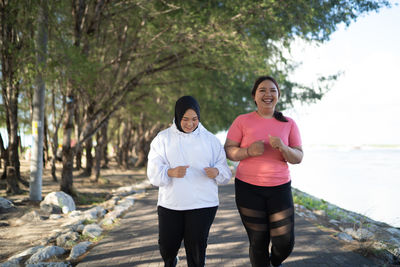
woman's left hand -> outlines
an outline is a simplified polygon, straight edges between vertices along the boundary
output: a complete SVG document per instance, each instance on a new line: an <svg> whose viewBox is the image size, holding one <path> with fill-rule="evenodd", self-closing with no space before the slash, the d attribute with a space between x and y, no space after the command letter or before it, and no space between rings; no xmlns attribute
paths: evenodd
<svg viewBox="0 0 400 267"><path fill-rule="evenodd" d="M209 167L205 168L204 169L204 170L207 176L208 177L213 179L218 176L219 172L220 171L216 168Z"/></svg>
<svg viewBox="0 0 400 267"><path fill-rule="evenodd" d="M269 137L269 142L272 147L276 149L279 149L282 153L282 149L285 148L286 145L283 142L279 137L268 135Z"/></svg>

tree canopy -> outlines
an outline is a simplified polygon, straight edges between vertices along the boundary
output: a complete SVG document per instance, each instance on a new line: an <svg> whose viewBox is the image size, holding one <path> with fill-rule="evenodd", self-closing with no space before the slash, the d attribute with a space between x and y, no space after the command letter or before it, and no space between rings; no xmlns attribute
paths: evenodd
<svg viewBox="0 0 400 267"><path fill-rule="evenodd" d="M290 80L288 76L297 64L286 58L284 53L297 38L312 42L326 42L340 24L348 25L362 15L391 5L385 0L316 0L310 1L250 0L208 1L164 0L69 0L65 1L48 1L49 29L47 65L44 75L46 86L46 110L58 111L47 115L49 128L57 138L61 119L65 120L61 134L65 138L63 151L69 151L72 135L76 142L77 150L111 120L115 132L121 130L122 122L129 122L132 131L150 131L154 125L165 126L172 122L174 102L182 95L193 95L201 104L203 124L213 132L226 129L237 115L254 107L250 92L253 82L257 76L268 74L276 78L281 87L282 94L279 109L283 110L292 105L294 100L310 102L320 99L326 91L326 84L336 76L322 77L315 87L309 87ZM0 3L1 84L2 90L0 111L1 127L6 126L12 143L7 165L16 161L17 137L18 128L30 125L34 82L39 66L35 66L35 53L37 49L33 41L38 21L36 14L41 1L24 0L20 1L4 1ZM71 164L73 153L64 153L70 157L63 162ZM119 144L118 135L110 133L111 138ZM147 135L147 143L151 135Z"/></svg>

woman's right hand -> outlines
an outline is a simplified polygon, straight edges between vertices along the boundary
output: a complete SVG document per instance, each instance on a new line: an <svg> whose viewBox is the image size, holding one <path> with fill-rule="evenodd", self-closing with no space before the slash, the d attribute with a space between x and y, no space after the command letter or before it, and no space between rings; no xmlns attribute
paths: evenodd
<svg viewBox="0 0 400 267"><path fill-rule="evenodd" d="M250 157L259 156L261 156L264 152L264 141L262 140L252 143L247 149L247 152Z"/></svg>
<svg viewBox="0 0 400 267"><path fill-rule="evenodd" d="M186 175L186 171L189 166L179 166L174 168L168 169L167 173L169 177L178 178L182 178Z"/></svg>

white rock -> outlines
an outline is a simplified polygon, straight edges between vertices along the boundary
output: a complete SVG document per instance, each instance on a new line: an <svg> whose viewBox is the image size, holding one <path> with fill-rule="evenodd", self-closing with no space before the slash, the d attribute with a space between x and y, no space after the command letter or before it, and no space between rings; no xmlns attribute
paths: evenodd
<svg viewBox="0 0 400 267"><path fill-rule="evenodd" d="M27 264L26 267L71 267L72 265L68 262L37 262L39 263L31 264Z"/></svg>
<svg viewBox="0 0 400 267"><path fill-rule="evenodd" d="M342 219L344 222L349 223L353 223L360 224L355 222L357 222L357 221L354 217L348 214L346 214Z"/></svg>
<svg viewBox="0 0 400 267"><path fill-rule="evenodd" d="M395 255L398 257L400 257L400 246L398 249L397 247L394 251Z"/></svg>
<svg viewBox="0 0 400 267"><path fill-rule="evenodd" d="M49 217L49 219L53 220L57 220L62 218L62 216L58 214L51 214Z"/></svg>
<svg viewBox="0 0 400 267"><path fill-rule="evenodd" d="M95 224L90 224L85 226L83 231L82 234L90 236L92 238L98 237L102 232L103 231L101 227L99 225Z"/></svg>
<svg viewBox="0 0 400 267"><path fill-rule="evenodd" d="M333 224L337 226L340 225L340 222L336 220L332 219L328 221L330 222L329 223Z"/></svg>
<svg viewBox="0 0 400 267"><path fill-rule="evenodd" d="M341 232L341 233L338 234L338 238L341 240L343 240L347 242L350 242L354 240L349 234Z"/></svg>
<svg viewBox="0 0 400 267"><path fill-rule="evenodd" d="M20 259L12 259L5 262L1 264L0 263L0 267L18 267L20 266L20 262L22 258Z"/></svg>
<svg viewBox="0 0 400 267"><path fill-rule="evenodd" d="M30 248L18 254L11 257L10 260L17 259L21 259L26 256L35 254L39 250L44 248L44 246L37 246Z"/></svg>
<svg viewBox="0 0 400 267"><path fill-rule="evenodd" d="M397 245L395 246L400 246L400 238L395 237L391 236L389 242L390 240L390 243Z"/></svg>
<svg viewBox="0 0 400 267"><path fill-rule="evenodd" d="M70 219L61 225L63 227L73 228L76 227L80 224L82 224L84 220L80 217L75 217L71 218L68 218Z"/></svg>
<svg viewBox="0 0 400 267"><path fill-rule="evenodd" d="M152 186L151 185L151 184L149 180L147 179L138 184L134 185L135 188L140 189L145 189Z"/></svg>
<svg viewBox="0 0 400 267"><path fill-rule="evenodd" d="M55 256L61 255L65 253L65 251L63 248L56 246L46 246L38 251L29 258L26 263L28 264L32 264L37 263Z"/></svg>
<svg viewBox="0 0 400 267"><path fill-rule="evenodd" d="M392 234L400 237L400 230L396 228L388 228L385 230Z"/></svg>
<svg viewBox="0 0 400 267"><path fill-rule="evenodd" d="M122 203L119 203L119 206L127 207L128 208L134 205L135 199L132 197L127 197L123 199L124 200L120 202Z"/></svg>
<svg viewBox="0 0 400 267"><path fill-rule="evenodd" d="M326 216L326 212L323 210L315 210L314 213L315 214L319 216Z"/></svg>
<svg viewBox="0 0 400 267"><path fill-rule="evenodd" d="M20 219L25 222L38 222L43 221L42 217L40 215L37 211L34 210L22 216Z"/></svg>
<svg viewBox="0 0 400 267"><path fill-rule="evenodd" d="M361 241L366 240L372 239L374 236L374 234L367 230L362 228L360 228L355 231L355 230L351 228L347 228L343 231L346 233L350 235L354 238Z"/></svg>
<svg viewBox="0 0 400 267"><path fill-rule="evenodd" d="M79 240L79 236L78 233L70 231L68 232L63 234L57 237L56 242L57 246L64 247L71 247L71 242L76 242Z"/></svg>
<svg viewBox="0 0 400 267"><path fill-rule="evenodd" d="M1 264L0 267L19 267L24 257L35 254L37 251L43 248L43 246L36 246L31 248L30 248L20 253L9 258L8 261Z"/></svg>
<svg viewBox="0 0 400 267"><path fill-rule="evenodd" d="M84 215L83 215L85 219L92 220L97 219L99 217L103 217L106 213L105 209L99 206L96 206L84 212Z"/></svg>
<svg viewBox="0 0 400 267"><path fill-rule="evenodd" d="M3 210L9 209L13 207L14 207L13 203L9 200L5 198L0 197L0 210L4 209Z"/></svg>
<svg viewBox="0 0 400 267"><path fill-rule="evenodd" d="M115 222L115 218L107 217L109 218L104 218L100 223L100 225L104 225L108 226L106 225L111 225Z"/></svg>
<svg viewBox="0 0 400 267"><path fill-rule="evenodd" d="M114 210L110 212L105 215L105 218L117 218L121 216L124 211L128 209L129 208L120 205L116 205L118 206L115 206Z"/></svg>
<svg viewBox="0 0 400 267"><path fill-rule="evenodd" d="M72 259L72 260L76 259L87 251L87 249L92 243L93 242L86 241L78 244L72 248L70 255L68 259Z"/></svg>
<svg viewBox="0 0 400 267"><path fill-rule="evenodd" d="M76 227L75 231L78 231L76 232L82 233L84 229L85 225L84 224L80 224Z"/></svg>
<svg viewBox="0 0 400 267"><path fill-rule="evenodd" d="M106 209L109 210L113 209L117 203L120 199L120 197L116 196L113 197L113 198L101 204L100 205Z"/></svg>
<svg viewBox="0 0 400 267"><path fill-rule="evenodd" d="M361 229L361 228L357 230L357 231L358 236L359 234L360 240L365 240L372 239L374 236L374 234L368 230L366 229Z"/></svg>
<svg viewBox="0 0 400 267"><path fill-rule="evenodd" d="M306 211L305 216L305 217L315 220L318 218L310 211Z"/></svg>
<svg viewBox="0 0 400 267"><path fill-rule="evenodd" d="M75 210L76 208L75 204L71 196L61 191L57 191L59 192L53 192L49 193L41 203L46 204L58 206L62 209L63 213L68 213Z"/></svg>
<svg viewBox="0 0 400 267"><path fill-rule="evenodd" d="M67 215L70 217L78 217L82 215L82 212L77 210L72 211L70 214Z"/></svg>
<svg viewBox="0 0 400 267"><path fill-rule="evenodd" d="M121 187L117 189L113 190L113 193L119 196L124 196L134 194L136 193L136 189L135 191L134 186L124 186L126 187Z"/></svg>

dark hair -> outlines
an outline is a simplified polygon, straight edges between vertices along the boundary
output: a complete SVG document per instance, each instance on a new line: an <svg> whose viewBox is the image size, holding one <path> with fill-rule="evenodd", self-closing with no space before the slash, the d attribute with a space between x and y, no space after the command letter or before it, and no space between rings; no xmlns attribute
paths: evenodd
<svg viewBox="0 0 400 267"><path fill-rule="evenodd" d="M263 81L268 80L269 80L274 83L278 91L278 97L280 97L281 92L278 84L275 79L270 76L260 76L255 82L251 93L254 98L256 91L258 87ZM279 121L284 122L288 122L288 121L282 113L276 110L275 110L273 114L273 117Z"/></svg>
<svg viewBox="0 0 400 267"><path fill-rule="evenodd" d="M175 124L179 131L184 132L180 124L183 117L185 113L188 109L192 109L196 112L199 122L200 120L200 107L197 101L194 97L190 96L182 96L176 101L175 108Z"/></svg>

